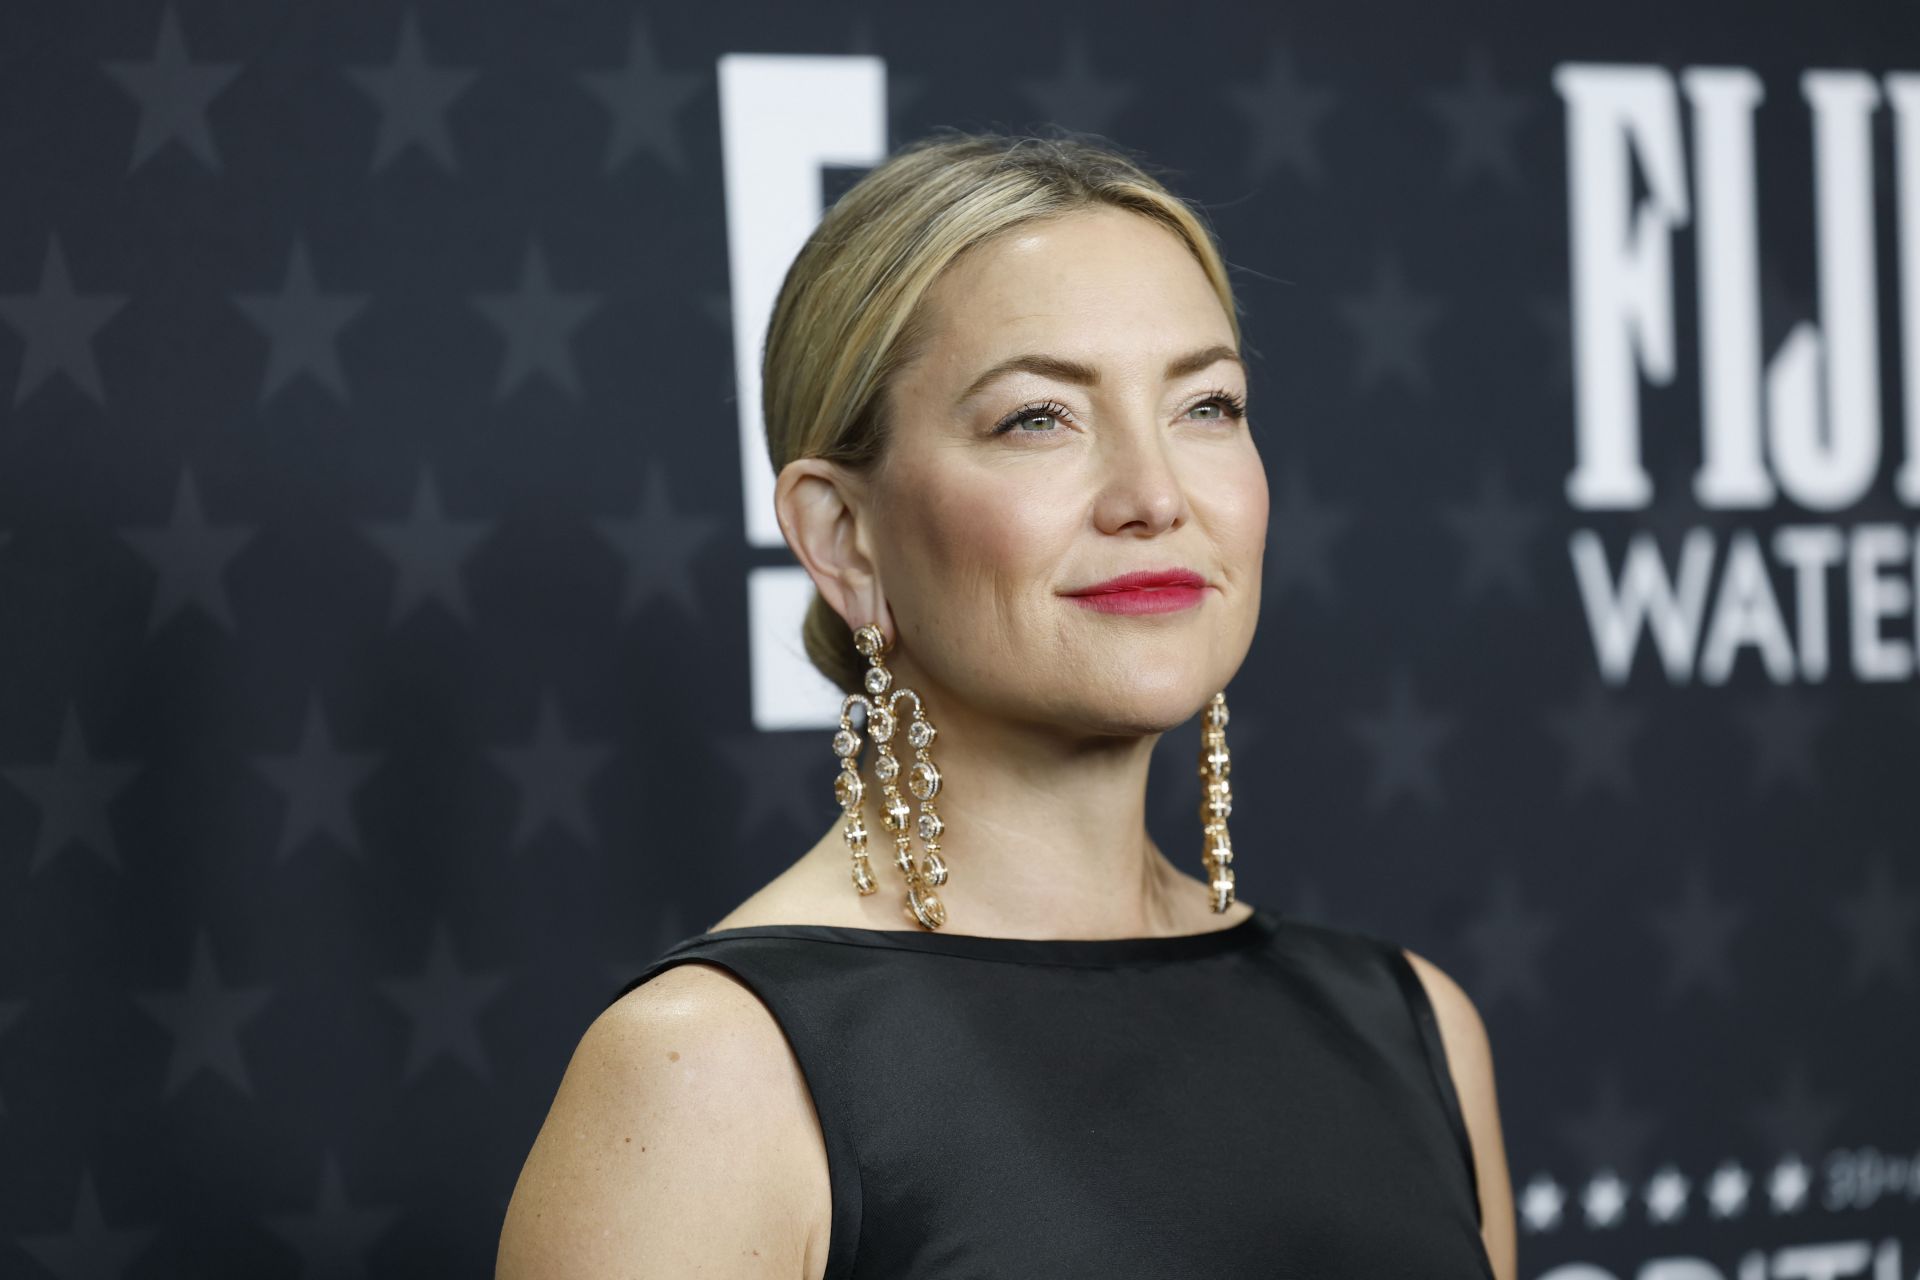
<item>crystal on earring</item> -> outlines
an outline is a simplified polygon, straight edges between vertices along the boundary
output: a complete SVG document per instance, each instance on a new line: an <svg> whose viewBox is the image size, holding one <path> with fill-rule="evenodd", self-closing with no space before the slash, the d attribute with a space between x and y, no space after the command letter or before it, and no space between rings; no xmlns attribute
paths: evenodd
<svg viewBox="0 0 1920 1280"><path fill-rule="evenodd" d="M915 763L910 771L908 785L910 791L920 800L930 800L937 794L940 786L941 778L937 769L931 762L921 761Z"/></svg>
<svg viewBox="0 0 1920 1280"><path fill-rule="evenodd" d="M889 752L878 756L875 767L876 774L882 782L890 781L896 776L899 770L899 763L898 758Z"/></svg>
<svg viewBox="0 0 1920 1280"><path fill-rule="evenodd" d="M911 812L909 804L896 793L889 800L885 810L885 824L888 830L896 832L903 832L907 830Z"/></svg>
<svg viewBox="0 0 1920 1280"><path fill-rule="evenodd" d="M864 794L864 782L858 773L849 768L843 768L836 778L834 786L836 801L844 808L852 808L858 806Z"/></svg>
<svg viewBox="0 0 1920 1280"><path fill-rule="evenodd" d="M923 811L918 816L916 826L918 835L923 842L931 842L937 840L944 830L943 821L937 813L930 811Z"/></svg>
<svg viewBox="0 0 1920 1280"><path fill-rule="evenodd" d="M934 726L926 719L916 718L908 725L907 734L909 743L916 749L924 749L930 746L936 734Z"/></svg>
<svg viewBox="0 0 1920 1280"><path fill-rule="evenodd" d="M895 720L892 712L888 709L875 706L868 715L866 727L869 735L876 743L888 742L892 737L895 729Z"/></svg>
<svg viewBox="0 0 1920 1280"><path fill-rule="evenodd" d="M883 666L875 666L868 669L864 674L864 684L868 693L877 696L884 693L891 684L891 671Z"/></svg>
<svg viewBox="0 0 1920 1280"><path fill-rule="evenodd" d="M1209 726L1216 729L1224 729L1229 721L1229 712L1225 702L1222 700L1213 702L1209 705L1207 718Z"/></svg>
<svg viewBox="0 0 1920 1280"><path fill-rule="evenodd" d="M860 746L860 738L851 728L840 728L833 737L832 743L835 754L842 757L849 757L858 753Z"/></svg>

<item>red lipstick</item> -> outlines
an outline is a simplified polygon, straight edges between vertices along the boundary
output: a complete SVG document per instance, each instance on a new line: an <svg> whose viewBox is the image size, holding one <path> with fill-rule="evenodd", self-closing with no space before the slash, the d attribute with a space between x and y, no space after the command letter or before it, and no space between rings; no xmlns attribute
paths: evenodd
<svg viewBox="0 0 1920 1280"><path fill-rule="evenodd" d="M1132 572L1065 594L1079 605L1102 612L1128 614L1164 613L1190 608L1200 603L1209 587L1205 578L1189 570L1174 568Z"/></svg>

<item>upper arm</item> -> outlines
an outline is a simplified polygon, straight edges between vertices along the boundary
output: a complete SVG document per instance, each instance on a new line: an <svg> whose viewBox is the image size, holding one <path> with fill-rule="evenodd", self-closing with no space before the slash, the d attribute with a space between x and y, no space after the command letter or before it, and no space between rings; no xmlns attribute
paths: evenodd
<svg viewBox="0 0 1920 1280"><path fill-rule="evenodd" d="M1510 1178L1496 1094L1494 1070L1489 1039L1477 1010L1463 989L1440 968L1411 950L1404 951L1427 993L1434 1010L1450 1072L1473 1150L1481 1210L1482 1234L1498 1280L1512 1280L1517 1271L1515 1227Z"/></svg>
<svg viewBox="0 0 1920 1280"><path fill-rule="evenodd" d="M689 962L662 972L608 1007L582 1035L516 1185L499 1242L496 1280L551 1276L643 1278L697 1274L710 1277L813 1277L824 1267L827 1178L824 1149L804 1079L775 1018L745 985L717 966Z"/></svg>

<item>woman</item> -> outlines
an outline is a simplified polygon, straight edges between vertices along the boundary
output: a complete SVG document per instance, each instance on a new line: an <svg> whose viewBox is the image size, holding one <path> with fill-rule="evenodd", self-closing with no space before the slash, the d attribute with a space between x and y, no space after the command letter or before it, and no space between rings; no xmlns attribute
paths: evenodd
<svg viewBox="0 0 1920 1280"><path fill-rule="evenodd" d="M1223 690L1248 654L1259 608L1268 487L1246 418L1246 377L1234 299L1210 230L1126 155L1078 140L940 134L898 152L834 204L796 259L777 298L764 353L764 404L782 533L819 590L804 628L808 656L850 695L835 744L842 815L797 862L702 934L674 947L634 980L583 1035L522 1174L501 1237L498 1276L523 1277L1477 1276L1515 1276L1512 1206L1487 1038L1469 998L1428 961L1372 936L1279 918L1236 897ZM1144 825L1149 756L1161 733L1203 713L1201 859L1164 855Z"/></svg>

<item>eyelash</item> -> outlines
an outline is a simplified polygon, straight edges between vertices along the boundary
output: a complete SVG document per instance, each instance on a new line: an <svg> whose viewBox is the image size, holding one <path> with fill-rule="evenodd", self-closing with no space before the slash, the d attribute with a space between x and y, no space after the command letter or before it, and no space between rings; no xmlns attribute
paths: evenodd
<svg viewBox="0 0 1920 1280"><path fill-rule="evenodd" d="M1043 414L1054 417L1070 416L1067 408L1052 400L1043 400L1026 405L1014 411L998 423L990 434L996 436L1011 433L1016 425L1023 421ZM1245 398L1220 388L1189 407L1188 412L1207 404L1218 403L1223 407L1224 417L1213 421L1240 421L1244 419L1247 407ZM1050 432L1018 432L1024 435L1054 434Z"/></svg>

